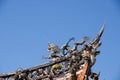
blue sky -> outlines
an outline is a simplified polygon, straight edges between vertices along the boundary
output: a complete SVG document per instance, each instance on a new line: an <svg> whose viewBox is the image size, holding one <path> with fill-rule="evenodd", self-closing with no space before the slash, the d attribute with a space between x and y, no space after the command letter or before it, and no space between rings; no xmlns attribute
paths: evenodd
<svg viewBox="0 0 120 80"><path fill-rule="evenodd" d="M97 72L101 71L100 80L106 79L107 80L118 80L120 79L119 75L120 71L119 66L120 68L119 56L120 58L119 48L120 42L120 36L119 38L120 30L120 1L118 0L64 0L0 0L0 56L1 54L0 63L0 73L3 73L15 71L18 67L27 68L48 62L48 60L41 59L43 55L46 56L50 54L47 52L48 42L53 42L58 45L60 46L64 44L71 37L75 37L75 41L77 41L81 40L83 36L89 36L91 40L96 35L103 23L106 23L106 26L105 31L101 40L102 41L102 45L99 49L101 50L101 54L97 56L97 61L93 68L93 71ZM71 46L72 46L74 42L71 42Z"/></svg>

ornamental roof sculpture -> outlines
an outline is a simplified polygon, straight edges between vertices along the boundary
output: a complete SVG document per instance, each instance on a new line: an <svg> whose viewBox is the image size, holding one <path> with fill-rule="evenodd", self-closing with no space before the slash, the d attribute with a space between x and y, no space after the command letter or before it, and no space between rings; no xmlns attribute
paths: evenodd
<svg viewBox="0 0 120 80"><path fill-rule="evenodd" d="M60 48L56 45L52 43L48 43L48 50L50 51L50 55L48 57L44 57L50 59L51 59L51 61L44 64L40 65L25 69L20 68L17 70L13 72L8 73L0 74L0 80L6 80L4 79L13 80L99 80L99 77L100 73L93 72L92 69L93 66L96 62L96 56L101 53L100 52L97 48L101 46L101 37L104 31L105 25L104 23L103 25L98 33L94 39L88 42L85 42L90 38L86 36L85 36L81 41L75 42L73 48L71 48L69 44L70 42L70 41L74 40L74 37L70 38L66 44ZM80 45L82 46L79 50L78 47Z"/></svg>

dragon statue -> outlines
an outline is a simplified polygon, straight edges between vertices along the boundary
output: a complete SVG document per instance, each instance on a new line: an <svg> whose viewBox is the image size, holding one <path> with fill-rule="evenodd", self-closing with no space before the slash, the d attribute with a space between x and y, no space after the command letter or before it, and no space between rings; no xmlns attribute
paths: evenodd
<svg viewBox="0 0 120 80"><path fill-rule="evenodd" d="M99 77L100 73L96 73L92 71L92 66L95 64L96 60L96 56L101 53L100 52L97 48L101 46L101 42L100 40L103 33L104 31L105 25L104 23L100 30L96 36L93 40L87 42L87 41L89 38L85 36L82 40L83 41L75 42L73 48L70 47L69 42L73 40L74 40L74 37L70 38L66 44L60 48L56 45L52 43L48 43L48 49L50 53L50 56L44 58L51 59L50 61L44 64L35 66L30 68L26 68L26 69L19 68L15 71L13 72L0 74L0 80L34 80L99 80ZM79 50L78 47L80 45L82 46Z"/></svg>

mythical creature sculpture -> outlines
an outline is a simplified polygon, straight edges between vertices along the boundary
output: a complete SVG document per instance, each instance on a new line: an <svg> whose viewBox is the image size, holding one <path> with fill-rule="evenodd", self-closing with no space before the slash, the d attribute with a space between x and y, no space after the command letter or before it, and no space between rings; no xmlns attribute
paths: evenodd
<svg viewBox="0 0 120 80"><path fill-rule="evenodd" d="M73 48L70 47L69 42L74 39L73 37L69 39L67 43L63 46L60 48L59 46L52 43L48 43L48 51L50 51L50 56L47 57L50 59L51 59L51 61L45 64L25 69L18 69L17 71L9 73L4 74L0 74L0 80L8 79L15 80L98 80L99 78L100 73L96 74L98 73L93 72L91 68L95 64L96 60L96 56L101 52L98 49L99 46L100 48L101 42L100 40L102 35L103 34L105 25L103 25L101 29L95 38L89 42L85 44L85 43L89 38L85 36L81 41L77 42L74 43ZM80 45L83 47L79 49L77 48Z"/></svg>

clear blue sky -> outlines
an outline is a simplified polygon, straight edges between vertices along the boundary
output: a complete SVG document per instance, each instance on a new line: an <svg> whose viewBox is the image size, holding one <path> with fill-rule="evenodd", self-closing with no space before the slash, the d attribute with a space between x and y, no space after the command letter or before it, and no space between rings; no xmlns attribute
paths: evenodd
<svg viewBox="0 0 120 80"><path fill-rule="evenodd" d="M100 80L106 79L107 80L120 80L120 59L120 52L119 54L120 46L119 48L120 42L120 1L118 0L0 0L0 73L10 72L15 71L18 67L27 68L47 62L47 61L41 58L43 55L47 56L48 54L47 49L46 51L48 42L54 42L54 43L59 45L60 46L66 42L70 37L75 37L75 40L78 41L84 36L90 36L90 40L91 39L96 35L103 23L106 23L106 26L105 31L101 40L102 41L102 45L99 49L101 50L101 54L97 56L97 61L93 68L93 71L97 72L101 71ZM71 43L72 47L73 43Z"/></svg>

